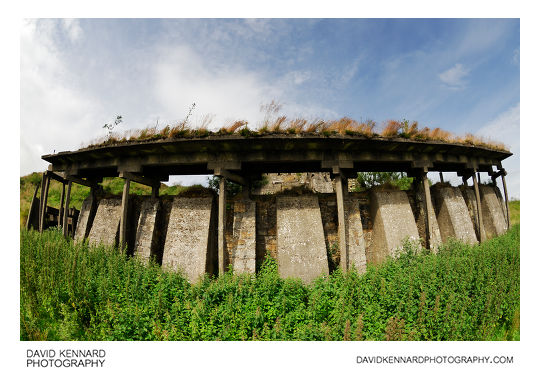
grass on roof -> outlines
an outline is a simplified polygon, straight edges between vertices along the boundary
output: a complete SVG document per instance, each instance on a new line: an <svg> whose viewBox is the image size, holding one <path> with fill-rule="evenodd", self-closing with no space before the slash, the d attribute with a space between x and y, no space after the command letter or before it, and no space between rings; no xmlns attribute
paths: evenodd
<svg viewBox="0 0 540 374"><path fill-rule="evenodd" d="M346 117L336 120L314 120L310 121L302 118L289 119L285 116L280 116L272 121L265 120L257 129L250 129L246 120L237 120L215 131L208 130L209 120L204 120L198 127L191 127L185 122L178 125L168 125L160 129L156 126L135 130L128 131L123 134L114 134L94 141L85 148L92 148L110 145L137 142L152 141L166 139L193 138L202 138L210 136L240 135L246 137L254 137L279 134L289 135L304 134L311 134L323 136L333 136L337 135L370 138L402 138L417 141L438 141L453 144L458 144L481 147L499 151L508 151L507 147L502 143L469 134L462 136L457 136L439 128L420 127L417 122L389 120L377 126L375 122L370 120L361 122ZM380 127L380 131L376 132L375 127Z"/></svg>

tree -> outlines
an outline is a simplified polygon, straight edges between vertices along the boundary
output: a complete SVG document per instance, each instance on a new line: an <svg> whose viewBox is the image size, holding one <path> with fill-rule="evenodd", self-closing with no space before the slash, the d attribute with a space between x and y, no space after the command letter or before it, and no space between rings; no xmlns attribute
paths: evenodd
<svg viewBox="0 0 540 374"><path fill-rule="evenodd" d="M225 185L226 194L231 196L236 194L242 191L242 186L233 182L226 180ZM208 177L208 183L210 188L216 192L219 192L219 185L220 177L214 175L210 177Z"/></svg>
<svg viewBox="0 0 540 374"><path fill-rule="evenodd" d="M366 190L378 185L390 184L397 187L402 190L408 190L413 182L413 177L408 177L402 172L359 172L357 179L357 190L359 191Z"/></svg>

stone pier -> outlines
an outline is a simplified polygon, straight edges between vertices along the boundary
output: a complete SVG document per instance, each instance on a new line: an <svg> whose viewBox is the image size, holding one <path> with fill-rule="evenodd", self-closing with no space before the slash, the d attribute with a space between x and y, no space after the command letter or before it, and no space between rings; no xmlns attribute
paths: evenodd
<svg viewBox="0 0 540 374"><path fill-rule="evenodd" d="M233 203L233 231L231 247L231 262L235 273L246 272L251 273L255 273L256 261L256 204L253 200L244 199Z"/></svg>
<svg viewBox="0 0 540 374"><path fill-rule="evenodd" d="M99 202L93 223L88 236L88 240L90 244L118 245L118 238L120 218L122 213L121 206L121 199L115 198L109 199L101 199Z"/></svg>
<svg viewBox="0 0 540 374"><path fill-rule="evenodd" d="M277 258L279 273L281 277L297 277L310 284L314 279L321 275L329 275L328 259L318 199L316 195L302 195L298 196L276 196L277 222Z"/></svg>
<svg viewBox="0 0 540 374"><path fill-rule="evenodd" d="M147 263L151 257L156 256L158 241L159 229L157 225L157 218L160 211L160 207L161 205L159 199L155 198L150 198L143 201L141 205L140 213L137 228L134 247L134 255L139 257Z"/></svg>
<svg viewBox="0 0 540 374"><path fill-rule="evenodd" d="M90 229L92 225L93 218L92 215L96 213L93 210L95 201L91 193L87 198L83 201L78 220L74 236L74 240L77 242L84 240L89 234Z"/></svg>
<svg viewBox="0 0 540 374"><path fill-rule="evenodd" d="M409 239L419 241L419 235L415 220L408 197L404 191L394 190L372 190L371 195L371 205L373 225L373 242L367 254L367 262L377 264L382 262L389 256L394 256L398 254L402 248L404 240Z"/></svg>
<svg viewBox="0 0 540 374"><path fill-rule="evenodd" d="M475 244L478 242L473 224L471 218L469 210L459 188L450 186L440 187L435 186L433 190L436 202L437 220L440 230L443 243L447 242L450 237L455 238L469 244ZM473 191L470 192L474 195Z"/></svg>
<svg viewBox="0 0 540 374"><path fill-rule="evenodd" d="M349 269L352 268L353 264L359 273L364 273L366 270L367 259L366 258L366 247L364 239L362 222L359 205L359 199L350 198L346 206L346 215L348 236L349 258Z"/></svg>
<svg viewBox="0 0 540 374"><path fill-rule="evenodd" d="M162 265L166 268L183 272L189 281L195 283L206 272L213 274L217 271L217 215L213 197L176 197L173 201L168 224L167 235L164 246Z"/></svg>
<svg viewBox="0 0 540 374"><path fill-rule="evenodd" d="M481 204L483 217L484 228L488 239L504 234L506 231L507 225L504 211L501 202L496 193L496 187L487 185L480 185Z"/></svg>

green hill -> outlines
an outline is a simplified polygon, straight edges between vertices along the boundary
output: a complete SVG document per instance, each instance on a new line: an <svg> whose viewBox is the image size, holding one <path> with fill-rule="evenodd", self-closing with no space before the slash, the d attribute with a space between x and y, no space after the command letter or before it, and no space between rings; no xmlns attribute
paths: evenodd
<svg viewBox="0 0 540 374"><path fill-rule="evenodd" d="M30 206L36 187L41 184L42 177L42 173L35 172L20 178L20 226L25 226ZM71 192L70 206L80 210L82 203L90 192L90 188L74 183L73 182ZM49 190L47 205L59 209L62 189L62 184L54 180L51 180ZM120 178L104 178L102 184L104 192L110 194L121 195L123 190L124 180ZM168 186L162 183L159 191L160 195L175 195L191 187L178 185ZM130 194L143 195L148 195L152 192L150 187L133 182L130 185Z"/></svg>

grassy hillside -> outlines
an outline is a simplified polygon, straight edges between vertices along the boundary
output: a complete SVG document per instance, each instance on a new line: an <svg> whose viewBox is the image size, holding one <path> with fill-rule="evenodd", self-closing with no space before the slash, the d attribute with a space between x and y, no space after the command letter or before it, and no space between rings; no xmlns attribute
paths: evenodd
<svg viewBox="0 0 540 374"><path fill-rule="evenodd" d="M20 222L22 228L26 223L31 202L36 186L41 185L42 173L34 173L20 178ZM80 209L83 202L90 192L90 188L74 183L73 182L71 192L70 207L74 207ZM124 180L120 178L104 178L102 185L105 193L121 195L123 190ZM51 179L47 204L59 209L62 189L62 184ZM159 191L160 195L175 195L189 188L179 185L168 186L162 183ZM144 194L148 195L152 192L150 187L133 182L130 185L130 194L135 194L140 195Z"/></svg>
<svg viewBox="0 0 540 374"><path fill-rule="evenodd" d="M518 223L505 235L472 247L456 242L449 243L437 254L415 253L410 245L406 246L406 253L397 259L389 259L378 267L369 266L366 274L336 272L307 286L294 279L280 280L275 261L267 260L259 274L237 276L230 272L216 279L206 278L191 286L180 274L162 271L158 266L144 266L135 258L128 258L112 248L93 248L67 240L54 228L43 233L21 230L20 287L20 336L22 340L446 340L519 340L520 280L520 232Z"/></svg>
<svg viewBox="0 0 540 374"><path fill-rule="evenodd" d="M520 201L518 200L511 200L513 201L509 201L509 205L510 219L511 225L519 224L520 222Z"/></svg>

